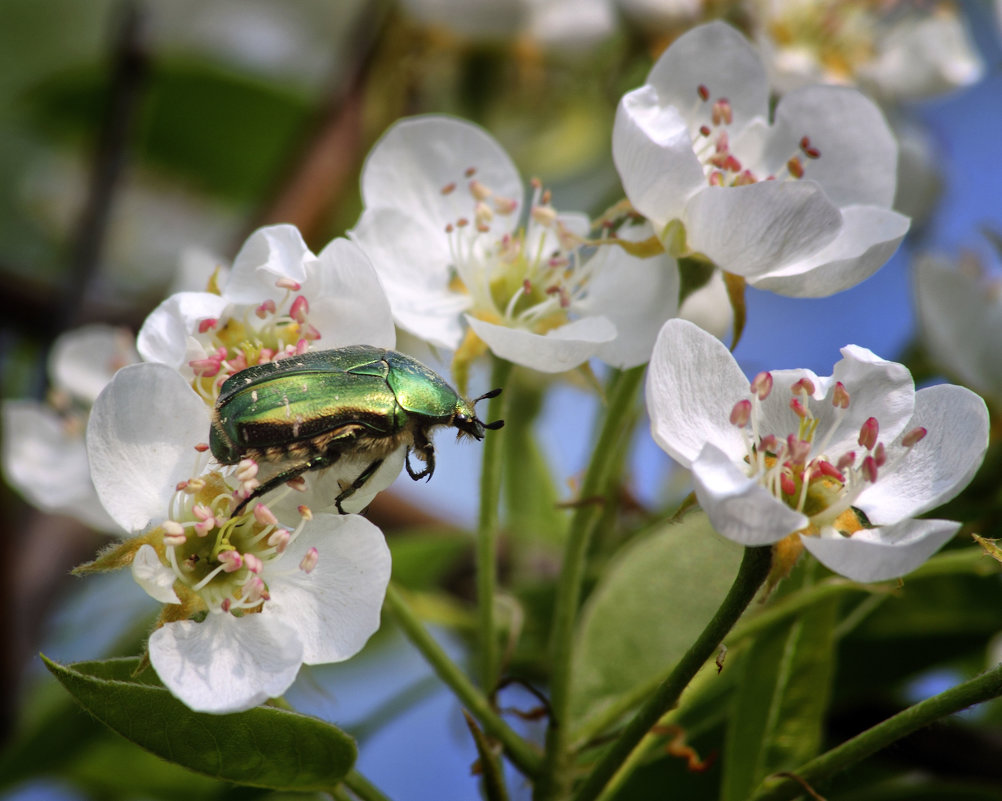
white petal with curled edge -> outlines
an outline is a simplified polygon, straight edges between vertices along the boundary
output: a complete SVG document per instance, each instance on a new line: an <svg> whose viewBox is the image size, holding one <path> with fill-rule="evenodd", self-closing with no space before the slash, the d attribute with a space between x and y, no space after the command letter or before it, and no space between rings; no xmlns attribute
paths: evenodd
<svg viewBox="0 0 1002 801"><path fill-rule="evenodd" d="M49 371L54 385L90 405L119 368L140 360L133 339L128 331L111 326L95 324L71 330L58 337L53 345L49 360Z"/></svg>
<svg viewBox="0 0 1002 801"><path fill-rule="evenodd" d="M193 446L207 440L209 433L209 413L205 404L175 370L161 364L143 363L122 368L96 400L88 422L87 449L95 488L106 510L121 527L130 532L139 532L163 518L177 483L191 477L196 455Z"/></svg>
<svg viewBox="0 0 1002 801"><path fill-rule="evenodd" d="M926 512L951 499L969 483L981 465L987 448L989 435L989 417L986 405L980 397L966 388L952 385L938 385L920 390L915 397L915 415L909 422L904 433L920 426L925 427L928 434L896 463L901 447L896 443L888 448L887 473L880 472L877 482L862 492L855 505L862 509L873 524L891 523Z"/></svg>
<svg viewBox="0 0 1002 801"><path fill-rule="evenodd" d="M871 206L851 206L841 209L843 225L837 236L823 248L805 258L749 278L750 285L792 297L825 297L852 287L869 277L888 261L897 249L910 227L910 219L892 210Z"/></svg>
<svg viewBox="0 0 1002 801"><path fill-rule="evenodd" d="M644 86L625 95L617 108L612 143L613 157L626 194L634 208L650 220L659 234L668 222L682 216L686 199L706 185L702 167L694 152L687 122L676 108L663 102L654 87Z"/></svg>
<svg viewBox="0 0 1002 801"><path fill-rule="evenodd" d="M229 302L257 305L267 299L278 301L286 295L287 290L277 287L274 283L281 278L289 278L301 284L306 280L306 265L315 259L296 227L288 223L259 228L250 235L236 256L227 282L223 290L223 295Z"/></svg>
<svg viewBox="0 0 1002 801"><path fill-rule="evenodd" d="M753 478L749 478L726 454L708 443L692 466L696 497L716 531L727 538L746 546L758 546L771 544L808 525L808 519L778 500Z"/></svg>
<svg viewBox="0 0 1002 801"><path fill-rule="evenodd" d="M521 210L524 188L517 169L505 150L483 129L469 122L442 115L428 115L405 119L392 125L371 150L363 166L361 181L362 198L367 208L388 207L397 209L412 217L419 226L428 231L443 232L445 225L462 217L472 219L474 202L466 187L467 181L476 180L500 196L516 201ZM517 213L496 217L490 226L497 235L513 230L519 217ZM443 188L451 184L458 184L453 191L443 194ZM471 178L464 174L471 168L476 172Z"/></svg>
<svg viewBox="0 0 1002 801"><path fill-rule="evenodd" d="M923 519L903 521L895 525L859 531L848 538L832 531L820 537L806 536L801 538L808 551L828 568L855 581L864 582L882 581L903 576L917 568L954 536L960 527L959 523L943 520Z"/></svg>
<svg viewBox="0 0 1002 801"><path fill-rule="evenodd" d="M706 443L711 443L734 459L744 459L745 447L740 431L728 422L735 402L749 396L748 380L726 347L719 340L688 321L673 319L664 324L654 346L647 375L646 400L652 435L658 445L683 466L690 467Z"/></svg>
<svg viewBox="0 0 1002 801"><path fill-rule="evenodd" d="M169 691L194 711L223 714L251 709L270 698L281 696L295 679L302 661L302 646L295 631L281 621L258 614L249 614L238 618L228 614L210 612L202 622L186 621L168 623L155 631L149 638L150 659L159 677Z"/></svg>
<svg viewBox="0 0 1002 801"><path fill-rule="evenodd" d="M132 577L152 598L162 603L179 604L180 600L173 588L176 576L172 570L161 562L154 548L148 544L143 544L134 556L131 566Z"/></svg>
<svg viewBox="0 0 1002 801"><path fill-rule="evenodd" d="M722 269L752 279L759 274L810 256L835 238L842 224L842 215L816 183L806 181L766 181L739 187L706 187L688 200L684 214L688 245L693 251L704 254Z"/></svg>
<svg viewBox="0 0 1002 801"><path fill-rule="evenodd" d="M556 373L571 369L595 355L600 345L610 342L616 338L616 327L606 317L591 317L579 319L541 335L524 330L497 325L466 315L467 320L474 331L498 357L547 373Z"/></svg>
<svg viewBox="0 0 1002 801"><path fill-rule="evenodd" d="M273 597L265 606L261 616L280 621L297 632L298 639L303 643L303 662L313 664L342 661L356 654L379 627L380 613L391 571L391 559L382 532L366 519L356 515L316 515L277 562L266 564L266 577ZM318 561L309 574L297 567L310 548L317 548Z"/></svg>
<svg viewBox="0 0 1002 801"><path fill-rule="evenodd" d="M205 292L182 292L170 296L148 315L141 328L137 338L138 351L145 361L161 363L176 369L187 367L188 347L190 337L197 332L198 324L204 320L222 317L228 303L222 296Z"/></svg>
<svg viewBox="0 0 1002 801"><path fill-rule="evenodd" d="M309 320L322 334L315 346L323 349L364 343L379 347L394 348L396 337L389 302L372 264L358 245L348 239L335 238L320 254L316 263L311 268L307 286L310 302Z"/></svg>
<svg viewBox="0 0 1002 801"><path fill-rule="evenodd" d="M733 115L732 129L739 130L755 117L766 117L769 112L769 88L765 69L759 56L744 36L728 24L717 21L696 27L676 39L657 61L648 75L646 83L655 86L665 102L688 112L694 129L700 124L711 122L712 103L724 98L728 99ZM705 86L710 95L709 100L701 102L698 93L699 86Z"/></svg>

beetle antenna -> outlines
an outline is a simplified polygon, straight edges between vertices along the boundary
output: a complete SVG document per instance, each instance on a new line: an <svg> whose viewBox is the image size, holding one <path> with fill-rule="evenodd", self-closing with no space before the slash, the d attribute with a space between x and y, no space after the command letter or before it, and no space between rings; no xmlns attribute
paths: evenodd
<svg viewBox="0 0 1002 801"><path fill-rule="evenodd" d="M501 394L502 388L498 387L489 391L474 399L471 404L475 406L479 401L494 398ZM488 423L477 420L482 424L485 429L494 430L502 428L504 424L504 420L499 420Z"/></svg>
<svg viewBox="0 0 1002 801"><path fill-rule="evenodd" d="M474 399L471 403L474 405L480 401L487 399L491 399L498 396L502 392L502 388L499 387L489 391Z"/></svg>

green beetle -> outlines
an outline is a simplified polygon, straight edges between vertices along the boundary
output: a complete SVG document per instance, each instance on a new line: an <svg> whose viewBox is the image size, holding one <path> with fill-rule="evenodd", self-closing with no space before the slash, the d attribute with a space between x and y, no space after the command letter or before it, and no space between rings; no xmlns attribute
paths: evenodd
<svg viewBox="0 0 1002 801"><path fill-rule="evenodd" d="M231 465L249 457L259 462L285 462L289 466L262 484L233 510L236 515L252 498L259 497L306 472L332 466L343 454L364 454L372 460L359 476L334 499L337 510L344 514L341 503L364 485L391 452L406 445L405 466L412 479L430 478L435 469L434 448L428 433L437 426L451 426L482 441L486 429L502 428L504 421L485 423L476 417L475 403L499 395L500 388L467 402L437 374L415 359L395 351L366 345L358 345L307 353L246 368L224 381L213 411L209 443L212 454L220 464ZM409 456L412 451L426 464L422 470L414 471Z"/></svg>

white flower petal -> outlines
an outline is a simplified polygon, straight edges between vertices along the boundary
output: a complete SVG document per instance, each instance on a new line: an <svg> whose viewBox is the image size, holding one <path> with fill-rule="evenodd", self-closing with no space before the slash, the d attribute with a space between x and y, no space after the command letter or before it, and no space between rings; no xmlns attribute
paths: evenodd
<svg viewBox="0 0 1002 801"><path fill-rule="evenodd" d="M49 360L49 373L55 386L90 405L119 368L140 360L131 335L125 330L106 325L95 324L71 330L58 337L53 345Z"/></svg>
<svg viewBox="0 0 1002 801"><path fill-rule="evenodd" d="M1002 305L979 279L931 257L918 259L915 270L915 286L917 310L925 341L937 365L966 384L995 398L1002 398L1002 348L993 345L1002 340Z"/></svg>
<svg viewBox="0 0 1002 801"><path fill-rule="evenodd" d="M154 548L148 544L143 544L134 556L131 566L132 577L152 598L162 603L179 604L180 601L173 587L176 577L173 571L161 562Z"/></svg>
<svg viewBox="0 0 1002 801"><path fill-rule="evenodd" d="M683 319L688 320L720 339L724 338L733 325L734 315L727 288L721 271L713 270L709 281L703 286L688 295L676 314Z"/></svg>
<svg viewBox="0 0 1002 801"><path fill-rule="evenodd" d="M148 315L141 328L137 340L138 350L145 361L161 363L176 369L187 366L189 340L201 321L222 317L228 304L221 296L206 292L182 292L170 296Z"/></svg>
<svg viewBox="0 0 1002 801"><path fill-rule="evenodd" d="M11 400L2 403L3 436L2 441L2 462L5 479L33 505L46 512L71 515L95 529L111 533L121 533L121 529L102 507L93 485L82 431L70 431L60 416L45 405L30 401Z"/></svg>
<svg viewBox="0 0 1002 801"><path fill-rule="evenodd" d="M250 235L236 256L229 278L223 290L223 296L232 303L257 305L269 298L277 301L284 297L287 290L276 287L275 282L280 278L289 278L301 284L305 282L307 276L306 265L315 259L296 227L287 223L259 228Z"/></svg>
<svg viewBox="0 0 1002 801"><path fill-rule="evenodd" d="M888 261L897 249L909 228L910 222L907 217L889 209L870 206L850 206L842 209L842 226L837 236L824 247L802 259L749 278L749 283L758 288L793 297L825 297L852 287L869 277Z"/></svg>
<svg viewBox="0 0 1002 801"><path fill-rule="evenodd" d="M651 424L651 433L658 445L683 466L690 467L706 443L711 443L735 459L743 459L745 448L740 431L728 422L734 404L749 394L749 382L726 347L714 337L688 321L674 319L665 323L654 345L647 377L646 402Z"/></svg>
<svg viewBox="0 0 1002 801"><path fill-rule="evenodd" d="M463 334L460 314L470 306L469 298L450 289L448 240L442 227L430 231L424 228L405 211L392 208L366 209L350 235L370 260L386 292L394 318L402 328L438 346L453 350L460 344Z"/></svg>
<svg viewBox="0 0 1002 801"><path fill-rule="evenodd" d="M808 525L809 519L778 500L755 479L747 477L730 456L711 444L707 444L692 465L695 494L715 530L727 538L746 546L759 546L773 543Z"/></svg>
<svg viewBox="0 0 1002 801"><path fill-rule="evenodd" d="M195 463L194 444L207 441L209 433L209 415L206 405L175 370L161 364L145 363L122 368L96 400L88 423L87 448L93 481L99 497L113 519L128 532L143 531L153 522L163 519L177 483L190 477Z"/></svg>
<svg viewBox="0 0 1002 801"><path fill-rule="evenodd" d="M181 292L207 292L214 275L218 286L223 286L228 279L230 269L226 262L214 253L197 246L190 246L182 249L176 274L167 291L168 296Z"/></svg>
<svg viewBox="0 0 1002 801"><path fill-rule="evenodd" d="M777 106L766 156L770 171L778 172L791 156L799 151L799 142L807 134L811 145L821 151L818 159L801 158L806 178L821 185L830 201L837 206L860 205L889 207L894 198L897 169L897 143L880 109L860 91L846 87L814 85L795 90L783 96Z"/></svg>
<svg viewBox="0 0 1002 801"><path fill-rule="evenodd" d="M616 336L616 327L606 317L590 317L579 319L541 335L519 329L488 323L468 315L466 319L474 331L498 357L542 372L556 373L571 369L595 355L601 345L613 341Z"/></svg>
<svg viewBox="0 0 1002 801"><path fill-rule="evenodd" d="M694 251L706 255L720 268L752 279L759 274L810 256L835 238L842 223L841 213L827 198L819 185L806 181L765 181L740 187L707 187L690 198L685 210L687 244Z"/></svg>
<svg viewBox="0 0 1002 801"><path fill-rule="evenodd" d="M687 121L675 107L665 104L654 87L646 85L625 95L618 105L613 132L613 157L626 194L634 208L650 220L659 233L670 220L682 217L686 199L707 184L702 168L694 153Z"/></svg>
<svg viewBox="0 0 1002 801"><path fill-rule="evenodd" d="M265 604L261 616L276 620L296 631L298 638L303 644L303 662L313 664L342 661L356 654L379 627L380 612L391 571L391 558L381 531L366 519L355 515L317 515L289 547L278 564L281 574L267 576L273 599ZM319 559L310 574L298 569L300 561L310 548L317 548Z"/></svg>
<svg viewBox="0 0 1002 801"><path fill-rule="evenodd" d="M655 87L664 104L688 111L700 103L696 89L703 84L709 91L711 98L702 105L700 122L710 122L710 104L722 98L729 100L733 113L733 130L740 130L754 117L766 117L768 113L769 90L767 77L761 59L743 35L727 24L719 21L699 26L678 37L656 62L645 82Z"/></svg>
<svg viewBox="0 0 1002 801"><path fill-rule="evenodd" d="M928 433L899 463L893 464L900 446L889 448L886 475L882 470L877 482L866 489L854 504L864 511L873 524L891 523L926 512L951 499L971 481L981 464L988 444L989 418L986 405L980 397L966 388L952 385L939 385L920 390L915 396L915 414L906 427L909 431L920 426L925 427Z"/></svg>
<svg viewBox="0 0 1002 801"><path fill-rule="evenodd" d="M471 123L442 115L430 115L402 120L391 126L371 150L363 166L361 184L363 202L367 208L391 207L408 214L423 229L440 235L446 224L471 215L473 203L463 183L470 180L465 174L469 168L476 169L475 179L499 195L517 201L521 209L523 197L523 185L517 169L506 152L486 131ZM500 231L513 229L518 213L495 219L492 228ZM453 183L461 184L451 193L443 195L442 188Z"/></svg>
<svg viewBox="0 0 1002 801"><path fill-rule="evenodd" d="M311 270L307 286L311 300L310 321L322 332L322 338L314 347L329 348L360 344L366 344L393 349L396 337L389 302L372 264L358 245L344 238L337 238L324 248Z"/></svg>
<svg viewBox="0 0 1002 801"><path fill-rule="evenodd" d="M900 577L916 569L953 537L961 524L952 521L934 520L906 520L895 525L860 531L848 537L832 532L826 537L803 536L802 541L808 551L828 568L855 581L874 582Z"/></svg>
<svg viewBox="0 0 1002 801"><path fill-rule="evenodd" d="M575 311L604 316L614 324L617 332L616 338L598 349L597 356L610 365L621 368L631 367L648 362L654 342L663 323L677 314L680 278L676 261L666 255L637 259L618 246L605 246L595 257L604 261L595 268L588 289L588 296L583 302L575 304ZM645 238L652 234L650 227L644 224L621 232L621 236Z"/></svg>
<svg viewBox="0 0 1002 801"><path fill-rule="evenodd" d="M171 692L193 710L218 714L237 712L252 708L270 698L281 696L294 681L302 661L302 646L295 631L280 620L260 614L249 614L239 618L223 613L209 613L203 622L185 621L168 623L155 631L149 638L150 659L160 679Z"/></svg>

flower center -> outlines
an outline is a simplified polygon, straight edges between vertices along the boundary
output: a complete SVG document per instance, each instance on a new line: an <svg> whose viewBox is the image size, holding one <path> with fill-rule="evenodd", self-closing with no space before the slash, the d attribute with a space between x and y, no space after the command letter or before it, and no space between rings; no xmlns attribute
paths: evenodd
<svg viewBox="0 0 1002 801"><path fill-rule="evenodd" d="M714 99L708 87L702 84L697 87L697 103L690 116L690 131L695 153L701 163L708 182L711 186L739 186L752 184L762 180L795 180L805 177L805 161L820 158L821 154L806 135L801 138L795 151L789 155L781 171L770 172L740 159L733 149L729 127L733 121L733 112L729 100L722 97Z"/></svg>
<svg viewBox="0 0 1002 801"><path fill-rule="evenodd" d="M457 212L465 212L446 225L453 270L452 288L470 295L472 314L486 321L524 328L543 333L567 322L566 310L585 292L590 272L586 261L581 258L582 237L570 230L552 206L549 190L544 190L538 180L532 181L533 195L524 224L511 232L509 224L501 234L492 227L498 217L508 217L516 212L519 202L502 196L475 178L475 167L464 173L468 207L462 198L457 199ZM457 183L451 183L442 188L443 195L456 195Z"/></svg>
<svg viewBox="0 0 1002 801"><path fill-rule="evenodd" d="M163 526L163 541L167 562L179 580L194 594L199 596L208 610L225 612L237 615L259 611L270 598L267 576L312 516L308 508L300 506L300 522L293 530L282 527L269 508L260 502L251 510L230 518L233 494L225 478L218 471L181 483L172 499L169 519ZM308 573L317 563L317 550L311 548L298 567Z"/></svg>
<svg viewBox="0 0 1002 801"><path fill-rule="evenodd" d="M840 381L836 383L825 399L814 399L815 386L809 378L803 378L792 385L788 408L796 431L762 432L762 404L773 392L773 378L769 372L757 374L750 386L751 397L737 402L732 409L730 422L745 432L747 473L779 499L810 519L810 526L802 533L817 533L822 527L831 526L847 536L869 525L864 515L851 505L864 489L877 481L881 471L893 469L927 433L925 428L917 427L904 434L893 446L893 456L889 457L889 447L879 439L879 421L871 416L861 425L857 440L858 448L830 454L827 449L850 405L850 393ZM826 402L834 408L834 416L825 415L827 431L821 431L822 418L816 414Z"/></svg>
<svg viewBox="0 0 1002 801"><path fill-rule="evenodd" d="M287 278L280 278L275 285L285 290L285 296L277 303L269 298L255 308L244 307L241 316L203 319L198 323L197 331L190 333L203 344L207 356L188 362L195 374L192 384L196 391L210 403L214 402L218 389L229 376L250 366L304 353L309 349L311 343L321 338L321 334L309 321L309 302L305 295L297 294L302 287L299 283Z"/></svg>

